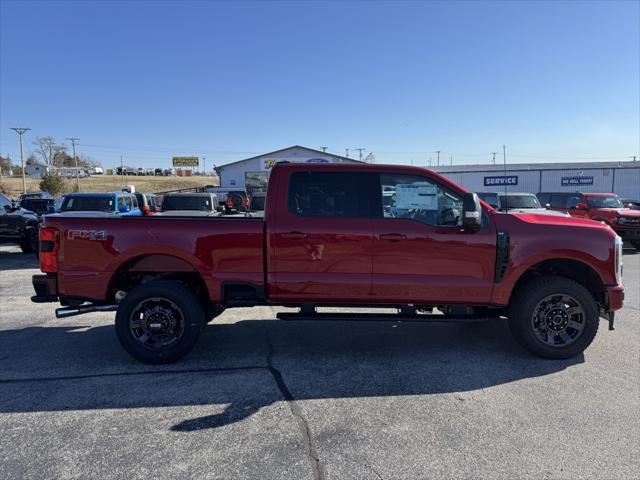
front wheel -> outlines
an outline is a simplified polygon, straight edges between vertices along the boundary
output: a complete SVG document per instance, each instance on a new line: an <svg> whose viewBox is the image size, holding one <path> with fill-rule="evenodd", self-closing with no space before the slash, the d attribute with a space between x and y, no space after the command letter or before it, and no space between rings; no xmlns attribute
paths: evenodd
<svg viewBox="0 0 640 480"><path fill-rule="evenodd" d="M37 238L37 229L34 227L28 227L25 232L25 236L20 240L19 245L23 253L32 253L36 250Z"/></svg>
<svg viewBox="0 0 640 480"><path fill-rule="evenodd" d="M591 293L583 286L569 279L562 277L546 276L533 279L522 286L511 300L509 311L509 327L514 337L524 348L541 357L553 359L567 359L582 353L591 343L596 335L599 323L599 308Z"/></svg>
<svg viewBox="0 0 640 480"><path fill-rule="evenodd" d="M172 363L184 356L193 348L199 336L201 328L205 321L203 308L197 298L190 290L180 283L164 280L154 280L136 287L121 301L116 316L116 333L123 348L132 356L143 363L154 364Z"/></svg>

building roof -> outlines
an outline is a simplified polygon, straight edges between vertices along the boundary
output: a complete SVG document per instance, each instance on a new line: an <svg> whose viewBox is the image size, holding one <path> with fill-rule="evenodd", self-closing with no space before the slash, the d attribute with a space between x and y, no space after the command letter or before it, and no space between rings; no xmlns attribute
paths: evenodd
<svg viewBox="0 0 640 480"><path fill-rule="evenodd" d="M220 170L226 167L237 164L243 162L248 161L267 156L275 155L284 151L289 150L295 148L306 150L315 154L323 155L327 155L351 162L365 163L361 161L356 159L346 157L339 155L310 148L299 145L294 145L289 147L266 153L240 160L224 164L216 167L216 170Z"/></svg>
<svg viewBox="0 0 640 480"><path fill-rule="evenodd" d="M544 163L507 163L506 169L511 172L516 171L539 170L563 170L617 168L640 168L640 162L636 161L597 161L595 162L566 162ZM425 167L440 173L451 173L482 172L491 171L500 172L505 170L504 164L499 163L494 164L456 165L431 166Z"/></svg>

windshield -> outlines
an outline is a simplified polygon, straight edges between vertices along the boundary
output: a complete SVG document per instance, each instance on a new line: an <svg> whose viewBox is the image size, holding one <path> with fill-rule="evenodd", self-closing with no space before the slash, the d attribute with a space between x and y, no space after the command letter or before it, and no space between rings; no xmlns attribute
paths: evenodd
<svg viewBox="0 0 640 480"><path fill-rule="evenodd" d="M47 212L49 205L53 205L54 202L53 199L46 199L30 198L21 202L21 206L26 209L37 213L42 212Z"/></svg>
<svg viewBox="0 0 640 480"><path fill-rule="evenodd" d="M64 199L61 209L61 211L102 211L111 212L115 210L114 205L114 198L111 196L89 196L85 197L73 196L69 196Z"/></svg>
<svg viewBox="0 0 640 480"><path fill-rule="evenodd" d="M166 196L163 201L162 206L162 210L166 211L175 210L186 210L209 211L213 210L211 203L211 198L207 196Z"/></svg>
<svg viewBox="0 0 640 480"><path fill-rule="evenodd" d="M623 208L624 206L621 200L616 196L591 196L587 197L588 207L592 209L603 208Z"/></svg>
<svg viewBox="0 0 640 480"><path fill-rule="evenodd" d="M502 208L520 208L524 209L531 208L542 208L538 200L535 196L531 195L500 195L500 201Z"/></svg>

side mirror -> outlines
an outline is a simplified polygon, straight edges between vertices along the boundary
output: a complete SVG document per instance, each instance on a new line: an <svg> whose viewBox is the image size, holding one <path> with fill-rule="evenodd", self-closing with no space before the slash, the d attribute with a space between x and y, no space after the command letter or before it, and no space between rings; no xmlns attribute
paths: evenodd
<svg viewBox="0 0 640 480"><path fill-rule="evenodd" d="M575 209L583 210L587 210L588 208L586 204L582 203L578 203L575 205Z"/></svg>
<svg viewBox="0 0 640 480"><path fill-rule="evenodd" d="M55 207L53 205L49 205L51 206L48 206L47 213L51 214L55 213Z"/></svg>
<svg viewBox="0 0 640 480"><path fill-rule="evenodd" d="M127 205L121 205L119 208L119 212L122 213L128 213L130 211L130 207Z"/></svg>
<svg viewBox="0 0 640 480"><path fill-rule="evenodd" d="M479 198L476 193L468 192L463 196L463 213L462 224L464 228L473 231L481 230L482 224L482 210Z"/></svg>
<svg viewBox="0 0 640 480"><path fill-rule="evenodd" d="M4 205L4 209L7 213L11 213L13 211L12 206L7 204L8 205Z"/></svg>
<svg viewBox="0 0 640 480"><path fill-rule="evenodd" d="M546 203L545 205L545 209L550 210L551 208L551 207L550 203Z"/></svg>

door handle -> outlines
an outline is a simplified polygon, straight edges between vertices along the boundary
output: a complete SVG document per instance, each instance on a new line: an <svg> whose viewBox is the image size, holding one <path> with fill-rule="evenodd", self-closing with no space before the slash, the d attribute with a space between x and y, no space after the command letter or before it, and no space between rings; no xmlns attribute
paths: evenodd
<svg viewBox="0 0 640 480"><path fill-rule="evenodd" d="M280 237L293 240L298 240L307 238L307 234L300 232L288 232L286 233L282 233Z"/></svg>
<svg viewBox="0 0 640 480"><path fill-rule="evenodd" d="M407 236L402 234L391 233L389 234L380 234L379 237L380 240L397 241L403 240L407 238Z"/></svg>

